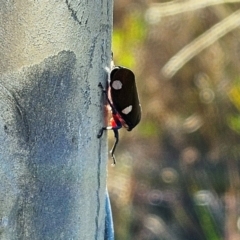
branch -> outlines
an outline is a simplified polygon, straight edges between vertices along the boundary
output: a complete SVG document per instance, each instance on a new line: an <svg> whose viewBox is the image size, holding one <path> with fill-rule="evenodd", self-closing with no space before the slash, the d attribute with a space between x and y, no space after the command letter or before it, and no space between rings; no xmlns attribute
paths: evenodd
<svg viewBox="0 0 240 240"><path fill-rule="evenodd" d="M162 69L162 73L166 78L170 78L175 75L178 70L183 66L191 59L198 54L203 50L208 47L212 44L231 31L240 26L240 10L238 10L220 22L216 24L197 38L183 48L168 61Z"/></svg>
<svg viewBox="0 0 240 240"><path fill-rule="evenodd" d="M180 2L170 1L172 2L162 3L158 3L150 4L150 8L147 10L146 15L150 22L151 22L152 19L154 22L159 21L161 17L164 17L174 15L185 12L190 11L192 11L210 6L228 3L231 3L240 2L240 0L201 0L197 1L193 0L189 0L189 1Z"/></svg>

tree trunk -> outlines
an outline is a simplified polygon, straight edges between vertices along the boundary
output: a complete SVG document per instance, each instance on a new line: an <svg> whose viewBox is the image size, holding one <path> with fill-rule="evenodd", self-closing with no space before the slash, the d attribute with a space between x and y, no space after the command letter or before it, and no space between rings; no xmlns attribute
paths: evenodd
<svg viewBox="0 0 240 240"><path fill-rule="evenodd" d="M97 134L103 123L102 93L98 86L98 81L104 83L108 77L105 68L110 65L111 49L112 14L112 0L91 0L87 1L75 0L43 0L39 1L33 0L10 1L0 1L0 135L0 239L49 240L69 239L80 240L104 239L105 223L106 160L107 146L105 137L97 140Z"/></svg>

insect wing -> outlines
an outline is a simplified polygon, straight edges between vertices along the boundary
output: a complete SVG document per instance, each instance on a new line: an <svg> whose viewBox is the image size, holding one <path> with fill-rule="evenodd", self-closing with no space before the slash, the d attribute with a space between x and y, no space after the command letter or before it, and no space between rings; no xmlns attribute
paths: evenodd
<svg viewBox="0 0 240 240"><path fill-rule="evenodd" d="M140 121L141 117L141 107L139 101L136 84L135 81L135 77L132 71L126 68L120 67L116 67L112 70L110 78L110 92L112 100L113 105L119 114L121 116L128 126L129 131L133 129Z"/></svg>

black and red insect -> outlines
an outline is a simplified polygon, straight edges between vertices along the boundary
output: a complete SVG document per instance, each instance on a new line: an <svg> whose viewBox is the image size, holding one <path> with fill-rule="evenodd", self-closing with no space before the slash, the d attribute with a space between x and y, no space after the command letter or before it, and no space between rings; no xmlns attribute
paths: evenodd
<svg viewBox="0 0 240 240"><path fill-rule="evenodd" d="M112 112L112 117L110 121L110 126L104 127L100 130L98 134L98 138L100 138L105 130L113 130L115 138L115 142L110 152L113 159L113 164L117 163L116 162L114 154L119 138L118 130L123 127L130 131L140 122L141 118L141 104L140 106L137 90L134 73L129 69L120 66L116 66L111 70L110 76L109 89L106 90L100 82L98 87L101 87L103 92L106 96L109 105L110 105Z"/></svg>

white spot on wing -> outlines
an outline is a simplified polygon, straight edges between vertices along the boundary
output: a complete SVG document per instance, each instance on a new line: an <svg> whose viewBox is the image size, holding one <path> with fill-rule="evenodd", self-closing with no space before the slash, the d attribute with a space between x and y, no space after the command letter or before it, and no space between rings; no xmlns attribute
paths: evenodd
<svg viewBox="0 0 240 240"><path fill-rule="evenodd" d="M132 105L129 106L122 110L122 113L125 114L129 114L132 110Z"/></svg>
<svg viewBox="0 0 240 240"><path fill-rule="evenodd" d="M116 90L120 90L122 88L122 84L120 80L115 80L114 82L113 80L112 87L112 88Z"/></svg>

